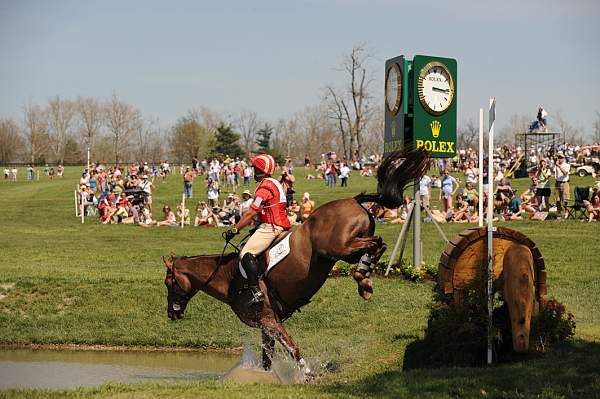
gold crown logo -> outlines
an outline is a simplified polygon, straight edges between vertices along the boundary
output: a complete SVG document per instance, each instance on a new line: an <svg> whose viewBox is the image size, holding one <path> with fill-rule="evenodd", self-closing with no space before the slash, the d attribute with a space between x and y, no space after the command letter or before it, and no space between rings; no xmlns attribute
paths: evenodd
<svg viewBox="0 0 600 399"><path fill-rule="evenodd" d="M441 128L441 124L439 121L435 120L433 121L432 121L430 125L433 137L436 138L438 138Z"/></svg>

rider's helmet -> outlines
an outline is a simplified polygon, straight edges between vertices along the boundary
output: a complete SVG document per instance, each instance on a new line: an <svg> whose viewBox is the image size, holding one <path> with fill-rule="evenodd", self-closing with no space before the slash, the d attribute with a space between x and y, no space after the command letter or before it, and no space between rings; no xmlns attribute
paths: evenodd
<svg viewBox="0 0 600 399"><path fill-rule="evenodd" d="M275 167L275 162L274 158L270 155L266 154L260 154L250 159L253 165L262 172L267 175L271 175L274 171Z"/></svg>

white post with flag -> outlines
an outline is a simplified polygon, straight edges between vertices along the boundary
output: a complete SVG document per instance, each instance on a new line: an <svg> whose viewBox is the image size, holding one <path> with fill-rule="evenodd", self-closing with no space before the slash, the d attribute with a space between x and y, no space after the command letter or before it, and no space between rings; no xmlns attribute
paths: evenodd
<svg viewBox="0 0 600 399"><path fill-rule="evenodd" d="M492 318L493 308L493 231L493 192L492 188L493 176L493 146L494 126L496 115L496 102L495 98L491 98L489 104L489 129L488 152L488 191L487 224L487 301L488 309L487 354L487 364L492 364L492 336L493 322Z"/></svg>

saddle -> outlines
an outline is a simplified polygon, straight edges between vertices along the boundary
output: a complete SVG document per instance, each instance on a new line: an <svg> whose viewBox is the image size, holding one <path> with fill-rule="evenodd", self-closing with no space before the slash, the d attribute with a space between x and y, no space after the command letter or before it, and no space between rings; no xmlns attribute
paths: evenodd
<svg viewBox="0 0 600 399"><path fill-rule="evenodd" d="M298 309L289 306L282 300L277 292L276 288L271 285L266 277L269 271L274 267L289 254L289 238L292 231L282 231L266 250L257 256L259 267L259 285L265 284L262 288L267 288L265 293L269 298L272 307L282 321L288 318ZM246 279L241 275L241 264L235 271L229 291L229 296L232 307L241 308L247 306L249 296L249 292ZM247 309L251 311L259 312L263 304L258 304L258 309Z"/></svg>

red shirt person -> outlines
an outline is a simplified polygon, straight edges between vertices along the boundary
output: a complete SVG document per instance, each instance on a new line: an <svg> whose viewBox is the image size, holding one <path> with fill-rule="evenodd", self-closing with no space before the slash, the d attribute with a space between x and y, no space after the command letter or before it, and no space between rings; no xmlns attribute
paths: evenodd
<svg viewBox="0 0 600 399"><path fill-rule="evenodd" d="M249 239L240 253L241 261L244 271L243 276L248 280L248 287L252 295L250 304L263 302L263 294L258 285L258 264L256 256L266 250L282 231L287 230L291 227L286 212L286 194L280 182L271 177L275 168L275 162L272 156L264 153L250 159L254 167L254 177L259 184L254 194L253 201L249 209L232 229L226 232L226 239L229 240L247 225L251 224L254 217L259 216L260 224L255 232Z"/></svg>

